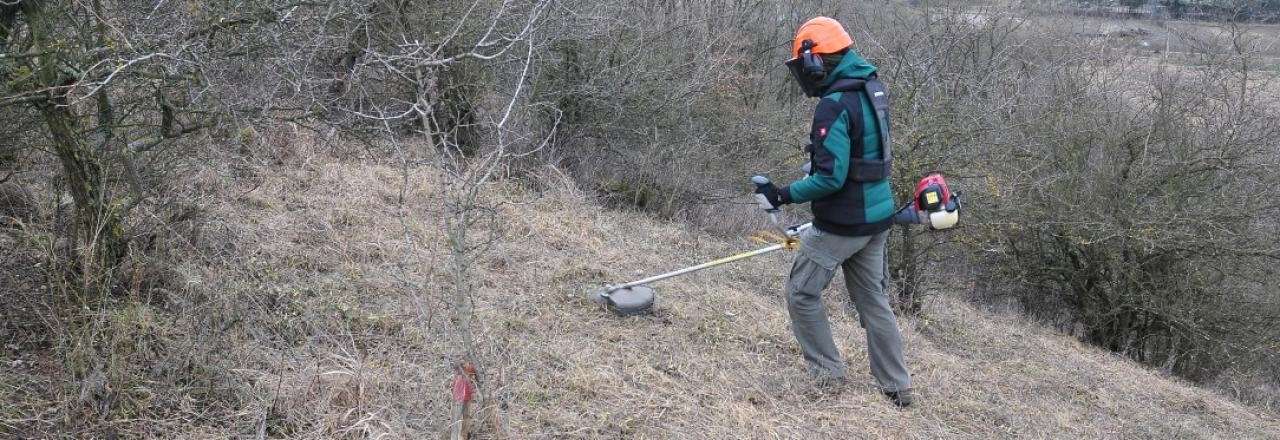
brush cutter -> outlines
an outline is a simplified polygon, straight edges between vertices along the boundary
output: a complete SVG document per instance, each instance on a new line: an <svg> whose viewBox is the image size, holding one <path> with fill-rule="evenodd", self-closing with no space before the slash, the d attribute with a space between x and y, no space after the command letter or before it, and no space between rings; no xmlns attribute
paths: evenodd
<svg viewBox="0 0 1280 440"><path fill-rule="evenodd" d="M785 237L764 231L751 238L759 243L773 243L767 246L685 268L618 285L610 285L589 291L587 296L593 301L604 304L620 316L635 316L650 313L654 307L656 295L646 284L671 278L784 249L795 249L799 247L799 235L812 226L812 222L789 227L784 230ZM959 193L951 192L940 174L935 173L929 175L917 185L913 202L898 210L893 216L893 224L924 224L935 230L953 228L959 221L960 203ZM770 214L774 224L778 224L777 215L778 210L766 200L758 196L760 207ZM751 179L757 185L768 185L770 180L762 176L756 176Z"/></svg>
<svg viewBox="0 0 1280 440"><path fill-rule="evenodd" d="M623 284L606 286L602 288L593 290L588 293L589 298L596 302L606 304L608 308L622 316L632 316L650 313L655 301L655 293L646 284L671 278L784 249L793 249L799 246L798 236L805 230L811 227L811 222L786 228L786 237L781 237L775 234L763 232L752 238L759 242L778 241L765 247L710 261L697 265Z"/></svg>
<svg viewBox="0 0 1280 440"><path fill-rule="evenodd" d="M913 201L896 212L893 217L893 223L898 224L924 224L935 230L950 229L958 223L961 209L960 192L951 192L942 175L938 173L931 173L919 182L915 190Z"/></svg>

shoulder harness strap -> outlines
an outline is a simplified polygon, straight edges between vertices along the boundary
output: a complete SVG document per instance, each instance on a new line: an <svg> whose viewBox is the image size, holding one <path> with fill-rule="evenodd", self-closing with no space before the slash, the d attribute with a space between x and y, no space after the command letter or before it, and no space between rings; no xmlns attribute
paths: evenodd
<svg viewBox="0 0 1280 440"><path fill-rule="evenodd" d="M888 125L889 111L889 102L886 88L877 76L873 75L865 80L857 79L840 79L830 86L826 93L852 91L860 91L866 96L876 114L876 118L881 150L881 159L873 159L851 158L851 165L850 176L854 181L867 182L883 180L890 176L893 157ZM861 114L861 108L856 111L850 111L850 115Z"/></svg>

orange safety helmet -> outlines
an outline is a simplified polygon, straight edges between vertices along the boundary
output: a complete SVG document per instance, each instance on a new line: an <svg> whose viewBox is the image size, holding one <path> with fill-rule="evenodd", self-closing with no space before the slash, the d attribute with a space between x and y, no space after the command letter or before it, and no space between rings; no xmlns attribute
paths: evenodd
<svg viewBox="0 0 1280 440"><path fill-rule="evenodd" d="M839 52L853 45L853 40L840 23L832 18L820 16L807 21L798 29L792 44L791 56L794 58L799 57L803 42L809 39L813 44L811 51L814 54L831 54Z"/></svg>
<svg viewBox="0 0 1280 440"><path fill-rule="evenodd" d="M827 17L816 17L804 23L798 30L792 45L792 58L784 63L805 95L811 97L817 97L821 91L821 84L827 77L826 69L823 65L822 55L836 54L852 46L852 39L839 22Z"/></svg>

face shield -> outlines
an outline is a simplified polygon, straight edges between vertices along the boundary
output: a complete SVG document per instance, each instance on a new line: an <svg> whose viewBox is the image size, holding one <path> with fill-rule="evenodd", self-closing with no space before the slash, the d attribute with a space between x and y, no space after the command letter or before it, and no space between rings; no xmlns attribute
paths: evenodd
<svg viewBox="0 0 1280 440"><path fill-rule="evenodd" d="M807 97L819 97L820 82L825 78L825 73L820 70L816 73L809 69L803 58L797 57L785 62L785 65L793 78ZM820 60L817 66L821 66ZM809 55L815 57L817 56Z"/></svg>
<svg viewBox="0 0 1280 440"><path fill-rule="evenodd" d="M804 40L801 45L796 57L784 63L806 96L811 97L818 97L821 82L827 77L821 56L811 52L816 45L810 40Z"/></svg>

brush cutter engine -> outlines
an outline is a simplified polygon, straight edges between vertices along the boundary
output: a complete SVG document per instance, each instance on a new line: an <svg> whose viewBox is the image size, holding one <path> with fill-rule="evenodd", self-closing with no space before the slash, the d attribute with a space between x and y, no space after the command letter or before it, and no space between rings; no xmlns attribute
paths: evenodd
<svg viewBox="0 0 1280 440"><path fill-rule="evenodd" d="M898 211L894 216L894 224L924 224L935 230L950 229L958 223L961 209L960 194L951 192L943 176L933 172L920 181L915 190L912 202Z"/></svg>
<svg viewBox="0 0 1280 440"><path fill-rule="evenodd" d="M959 221L960 203L959 194L952 194L942 175L938 173L932 173L924 178L917 186L915 193L915 202L917 210L928 213L928 224L933 229L948 229L955 226Z"/></svg>

